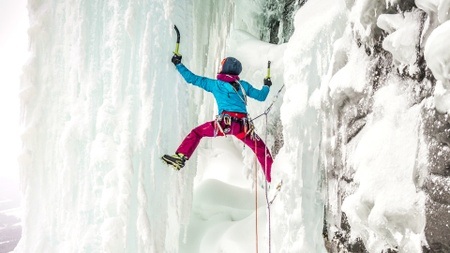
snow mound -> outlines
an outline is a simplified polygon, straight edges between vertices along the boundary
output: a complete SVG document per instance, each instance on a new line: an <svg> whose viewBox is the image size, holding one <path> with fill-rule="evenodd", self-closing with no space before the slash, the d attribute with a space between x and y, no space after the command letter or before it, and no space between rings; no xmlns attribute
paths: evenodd
<svg viewBox="0 0 450 253"><path fill-rule="evenodd" d="M449 48L450 36L450 21L447 21L435 29L433 31L430 35L425 46L425 57L428 66L437 80L437 83L435 91L435 105L437 110L442 113L450 113L450 52Z"/></svg>

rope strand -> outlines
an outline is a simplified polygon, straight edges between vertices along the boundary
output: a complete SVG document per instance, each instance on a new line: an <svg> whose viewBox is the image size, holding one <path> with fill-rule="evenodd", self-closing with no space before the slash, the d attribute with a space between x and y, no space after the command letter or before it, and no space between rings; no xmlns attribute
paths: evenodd
<svg viewBox="0 0 450 253"><path fill-rule="evenodd" d="M265 196L267 205L268 229L268 237L269 249L269 253L271 253L271 213L269 200L268 193L268 187L267 180L265 180ZM267 128L268 118L266 113L265 116L265 137L264 142L267 143ZM264 171L265 169L265 175L267 175L267 147L265 150L265 166Z"/></svg>
<svg viewBox="0 0 450 253"><path fill-rule="evenodd" d="M257 171L258 167L257 169L256 157L255 160L254 165L255 173L254 177L255 197L255 219L256 245L256 253L258 253L259 244L258 241L258 202L258 187L257 182L258 182L257 178L258 174ZM256 145L256 138L255 140L255 147ZM257 151L256 150L255 148L255 154Z"/></svg>
<svg viewBox="0 0 450 253"><path fill-rule="evenodd" d="M268 241L269 253L271 253L271 216L270 203L268 195L267 171L267 147L265 150L264 172L265 178L265 182L264 187L267 206L268 230ZM255 157L255 174L254 178L255 192L255 223L256 245L256 252L258 253L258 249L259 245L258 240L259 240L258 229L258 194L257 187L258 189L257 180L258 175L257 170L257 162ZM268 133L267 129L268 121L268 114L272 108L272 107L277 100L279 96L285 85L283 84L281 88L278 91L271 103L268 107L263 113L252 119L249 120L252 122L265 114L265 127L264 142L267 143L267 137ZM257 158L257 149L255 149L255 155ZM255 137L255 148L257 141Z"/></svg>
<svg viewBox="0 0 450 253"><path fill-rule="evenodd" d="M270 111L272 107L277 100L279 96L285 85L283 84L281 88L279 89L277 93L274 97L271 104L269 106L264 112L251 120L255 120L260 117L264 115L267 115Z"/></svg>

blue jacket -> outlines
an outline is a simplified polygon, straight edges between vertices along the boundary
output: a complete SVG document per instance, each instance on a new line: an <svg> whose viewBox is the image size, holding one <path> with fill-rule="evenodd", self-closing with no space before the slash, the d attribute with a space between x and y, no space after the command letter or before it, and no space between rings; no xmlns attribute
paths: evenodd
<svg viewBox="0 0 450 253"><path fill-rule="evenodd" d="M247 113L245 98L241 88L236 92L231 84L220 80L207 78L202 76L195 75L181 63L175 66L180 73L187 82L199 87L213 94L216 100L219 114L225 111L244 113ZM241 87L245 90L246 95L259 101L265 101L270 89L265 84L261 90L256 89L249 83L243 80L240 80Z"/></svg>

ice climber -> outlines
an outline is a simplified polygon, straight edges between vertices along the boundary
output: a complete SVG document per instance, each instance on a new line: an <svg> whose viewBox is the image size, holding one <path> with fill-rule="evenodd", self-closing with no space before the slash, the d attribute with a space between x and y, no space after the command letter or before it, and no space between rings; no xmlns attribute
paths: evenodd
<svg viewBox="0 0 450 253"><path fill-rule="evenodd" d="M196 127L187 135L178 148L174 155L165 155L161 158L168 164L179 170L184 167L185 163L192 155L194 151L203 137L210 137L232 135L244 142L255 153L265 175L267 182L271 182L271 170L273 159L268 149L260 137L255 133L253 124L247 115L247 96L260 101L264 101L268 94L272 83L270 77L264 79L264 84L261 90L255 88L249 83L240 79L239 75L242 70L242 65L238 60L232 57L228 57L222 60L217 79L212 79L194 74L185 66L181 62L182 56L175 53L171 60L187 83L190 83L212 93L215 97L218 108L218 115L216 120L205 123Z"/></svg>

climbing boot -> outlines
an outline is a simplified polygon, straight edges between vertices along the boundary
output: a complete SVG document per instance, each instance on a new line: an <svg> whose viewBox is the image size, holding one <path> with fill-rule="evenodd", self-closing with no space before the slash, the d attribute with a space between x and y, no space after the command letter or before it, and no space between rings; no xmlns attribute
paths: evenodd
<svg viewBox="0 0 450 253"><path fill-rule="evenodd" d="M173 155L167 155L167 154L161 157L162 160L167 164L172 166L177 170L179 170L185 166L185 162L187 159L187 157L180 153L177 153Z"/></svg>

